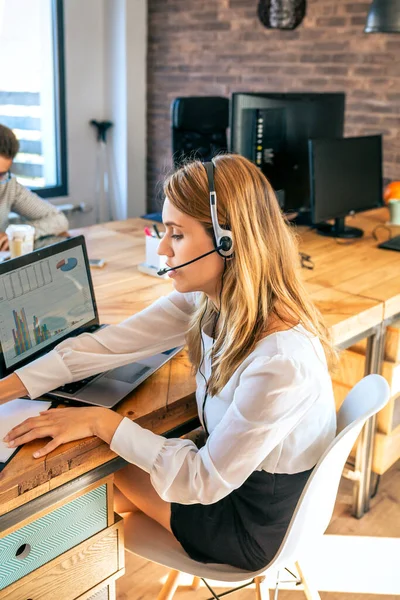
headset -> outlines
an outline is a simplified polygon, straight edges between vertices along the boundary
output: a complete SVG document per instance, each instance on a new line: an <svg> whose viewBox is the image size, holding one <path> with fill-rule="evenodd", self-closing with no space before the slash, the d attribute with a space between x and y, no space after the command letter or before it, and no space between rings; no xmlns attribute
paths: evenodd
<svg viewBox="0 0 400 600"><path fill-rule="evenodd" d="M234 251L233 236L230 230L221 228L218 221L217 204L217 195L215 190L214 175L214 171L215 165L213 159L212 161L203 163L205 169L207 174L209 188L210 210L216 247L215 249L219 255L225 258L231 257Z"/></svg>
<svg viewBox="0 0 400 600"><path fill-rule="evenodd" d="M214 175L214 171L215 165L213 160L208 162L202 163L206 171L207 175L209 190L210 211L211 215L214 238L214 249L187 262L172 268L166 268L160 269L157 273L160 277L170 271L179 269L195 262L215 252L225 259L232 257L234 250L234 246L232 233L230 230L220 227L218 220L217 205L217 195L215 190Z"/></svg>

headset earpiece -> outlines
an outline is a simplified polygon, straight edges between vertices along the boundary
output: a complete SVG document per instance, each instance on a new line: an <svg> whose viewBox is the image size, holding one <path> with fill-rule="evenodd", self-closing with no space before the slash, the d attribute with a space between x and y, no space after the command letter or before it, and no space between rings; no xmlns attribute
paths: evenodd
<svg viewBox="0 0 400 600"><path fill-rule="evenodd" d="M225 236L221 238L220 242L221 250L225 251L229 251L231 249L232 245L232 239L226 236Z"/></svg>
<svg viewBox="0 0 400 600"><path fill-rule="evenodd" d="M231 232L228 230L222 230L224 234L221 238L218 239L217 244L217 251L222 257L227 258L231 257L233 253L233 241Z"/></svg>

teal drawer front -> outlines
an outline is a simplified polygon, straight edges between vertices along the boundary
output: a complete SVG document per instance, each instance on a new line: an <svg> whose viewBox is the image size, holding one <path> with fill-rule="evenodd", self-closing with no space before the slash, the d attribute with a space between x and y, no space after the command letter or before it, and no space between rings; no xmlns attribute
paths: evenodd
<svg viewBox="0 0 400 600"><path fill-rule="evenodd" d="M107 485L103 485L73 500L0 540L0 591L16 581L107 527Z"/></svg>

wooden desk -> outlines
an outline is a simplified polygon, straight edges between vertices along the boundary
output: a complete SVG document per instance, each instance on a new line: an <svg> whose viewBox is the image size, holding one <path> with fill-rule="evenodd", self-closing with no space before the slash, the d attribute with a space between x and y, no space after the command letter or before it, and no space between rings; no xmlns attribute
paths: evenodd
<svg viewBox="0 0 400 600"><path fill-rule="evenodd" d="M338 244L334 239L318 236L315 232L300 228L301 249L310 254L315 264L314 271L302 270L302 276L314 301L323 314L332 332L335 342L345 348L363 337L370 338L366 372L378 372L381 354L383 325L386 318L400 312L400 283L396 286L396 272L400 267L400 254L376 249L377 242L370 237L373 227L385 219L384 209L355 217L354 224L366 230L366 236L351 246ZM79 490L86 489L122 466L125 461L116 457L104 443L95 438L66 444L43 459L34 460L31 453L44 442L33 442L25 446L0 475L0 532L12 528L51 506L61 503ZM161 295L166 294L173 288L169 280L152 278L137 271L137 264L144 261L144 243L143 228L147 222L141 219L130 219L123 222L116 222L74 231L85 235L90 258L105 258L107 265L102 269L93 269L92 274L101 322L113 324L143 309ZM195 385L186 353L182 352L156 373L118 406L118 412L135 420L158 433L165 433L195 418L197 413L194 396ZM355 470L362 473L355 486L355 514L360 517L368 507L373 427L371 422L364 432ZM376 284L381 271L390 285L383 288ZM385 239L385 231L380 231L381 239Z"/></svg>
<svg viewBox="0 0 400 600"><path fill-rule="evenodd" d="M32 453L44 443L36 441L23 447L0 475L0 563L3 539L3 550L16 544L15 551L24 547L19 540L25 527L44 527L47 519L66 518L59 512L78 500L83 506L91 494L99 493L106 485L107 493L97 511L107 508L107 527L88 539L75 544L72 535L69 550L15 581L7 582L15 565L6 563L5 572L0 564L0 598L7 600L45 600L60 596L64 600L89 599L100 590L104 590L102 598L115 598L114 580L123 573L123 549L121 525L114 517L112 507L112 473L126 463L111 451L107 445L94 437L77 442L66 444L42 459L32 459ZM129 223L114 223L107 226L92 227L85 231L90 257L101 256L107 260L105 268L92 271L101 322L117 323L151 303L154 299L170 291L170 282L149 277L138 272L136 265L144 259L143 236L143 223L139 220ZM192 419L197 424L197 412L194 397L195 383L186 354L182 352L172 359L118 406L118 412L162 435L173 429L175 435L180 435L179 427ZM92 564L92 542L107 558L106 565ZM60 585L58 592L47 585L49 577ZM60 576L67 571L74 574L65 580ZM2 574L8 585L2 590ZM79 529L75 522L70 531ZM85 574L83 583L78 570ZM67 531L62 539L71 535ZM43 552L49 547L46 542Z"/></svg>

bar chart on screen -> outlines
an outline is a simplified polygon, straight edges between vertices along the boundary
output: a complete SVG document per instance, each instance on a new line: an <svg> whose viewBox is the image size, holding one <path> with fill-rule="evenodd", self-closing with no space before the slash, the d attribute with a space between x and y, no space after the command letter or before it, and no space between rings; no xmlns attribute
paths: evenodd
<svg viewBox="0 0 400 600"><path fill-rule="evenodd" d="M19 361L45 348L50 343L62 338L69 333L77 329L94 318L94 314L86 268L81 249L72 249L58 255L6 273L0 277L0 337L1 347L7 368Z"/></svg>

